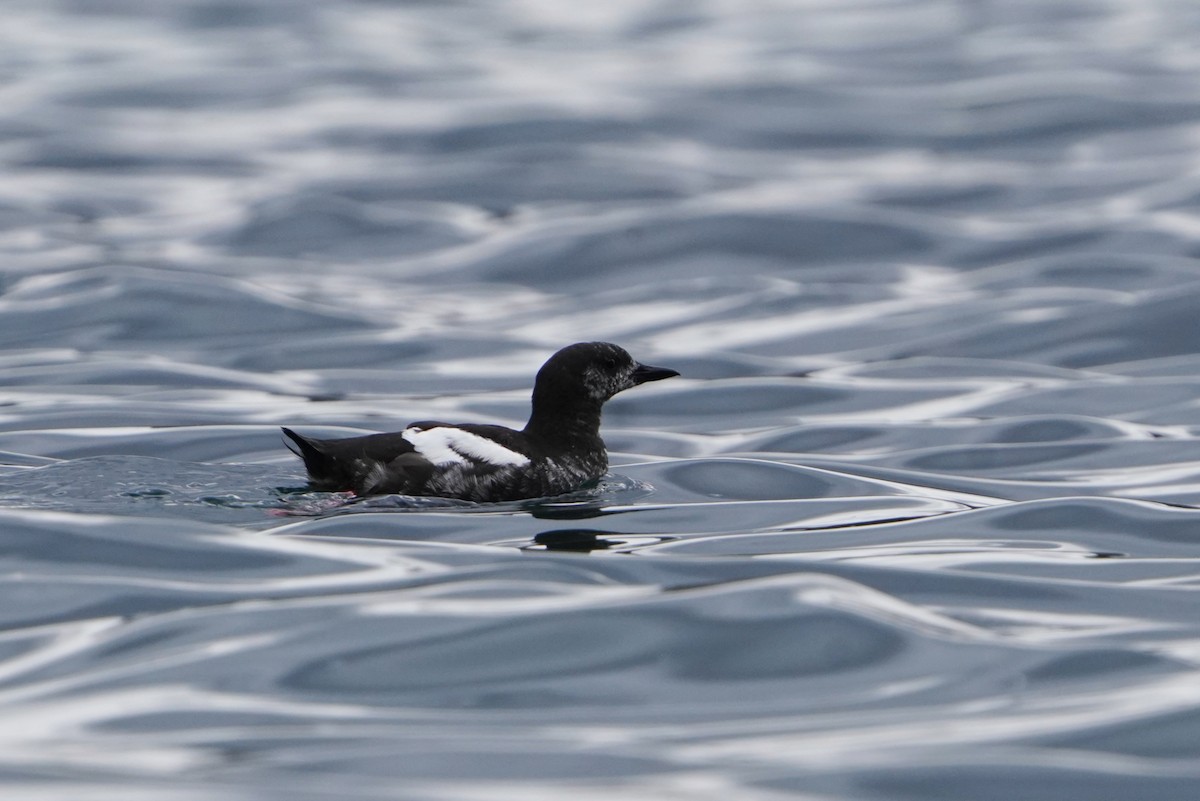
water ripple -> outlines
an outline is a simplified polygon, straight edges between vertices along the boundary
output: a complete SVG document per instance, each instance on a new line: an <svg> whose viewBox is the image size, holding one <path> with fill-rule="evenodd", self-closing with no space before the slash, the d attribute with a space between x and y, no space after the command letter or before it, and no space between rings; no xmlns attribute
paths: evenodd
<svg viewBox="0 0 1200 801"><path fill-rule="evenodd" d="M758 0L589 4L67 0L7 8L0 57L0 146L8 168L0 196L0 670L0 784L11 798L148 799L375 799L900 799L1193 800L1196 791L1200 466L1200 327L1197 14L1193 3L1009 3L948 9L928 0L802 4ZM402 428L413 419L523 424L533 373L558 346L591 338L615 341L684 377L624 394L605 408L610 475L571 496L497 505L310 491L277 426L333 437Z"/></svg>

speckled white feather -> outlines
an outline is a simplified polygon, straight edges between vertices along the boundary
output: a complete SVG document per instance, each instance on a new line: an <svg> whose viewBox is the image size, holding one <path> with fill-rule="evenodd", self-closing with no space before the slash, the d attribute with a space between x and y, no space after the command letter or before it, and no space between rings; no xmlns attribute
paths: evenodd
<svg viewBox="0 0 1200 801"><path fill-rule="evenodd" d="M437 465L466 464L472 461L483 462L493 466L515 467L527 465L530 461L527 456L504 447L495 441L460 429L448 427L439 427L426 430L418 428L407 428L402 435L422 457Z"/></svg>

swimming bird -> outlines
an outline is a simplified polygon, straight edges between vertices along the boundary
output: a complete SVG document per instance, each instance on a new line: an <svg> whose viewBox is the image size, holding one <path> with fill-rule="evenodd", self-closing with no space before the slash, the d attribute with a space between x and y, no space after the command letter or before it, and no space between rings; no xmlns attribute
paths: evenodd
<svg viewBox="0 0 1200 801"><path fill-rule="evenodd" d="M680 375L676 370L639 364L621 347L604 341L571 344L555 353L537 372L532 395L532 411L526 426L520 431L497 425L447 423L435 421L414 422L400 432L323 440L301 435L285 427L281 430L297 447L287 447L303 459L313 490L352 491L359 495L396 494L454 498L480 502L492 502L550 496L572 491L603 476L608 466L607 452L599 433L602 405L617 393L644 383Z"/></svg>

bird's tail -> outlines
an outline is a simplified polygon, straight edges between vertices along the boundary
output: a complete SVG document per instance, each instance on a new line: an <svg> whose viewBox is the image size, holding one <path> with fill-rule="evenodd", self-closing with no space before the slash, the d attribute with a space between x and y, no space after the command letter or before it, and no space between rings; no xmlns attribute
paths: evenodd
<svg viewBox="0 0 1200 801"><path fill-rule="evenodd" d="M310 440L286 427L281 427L282 432L293 442L285 442L285 446L295 454L304 460L306 468L311 472L315 470L320 473L327 456L315 446Z"/></svg>

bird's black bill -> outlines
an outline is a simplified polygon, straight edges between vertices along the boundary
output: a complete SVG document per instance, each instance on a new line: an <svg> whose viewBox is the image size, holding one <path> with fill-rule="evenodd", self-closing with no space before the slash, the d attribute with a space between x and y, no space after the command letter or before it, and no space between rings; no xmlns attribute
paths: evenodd
<svg viewBox="0 0 1200 801"><path fill-rule="evenodd" d="M652 381L660 380L681 375L676 371L671 369L651 366L642 364L638 364L632 374L632 378L636 384L640 384Z"/></svg>

